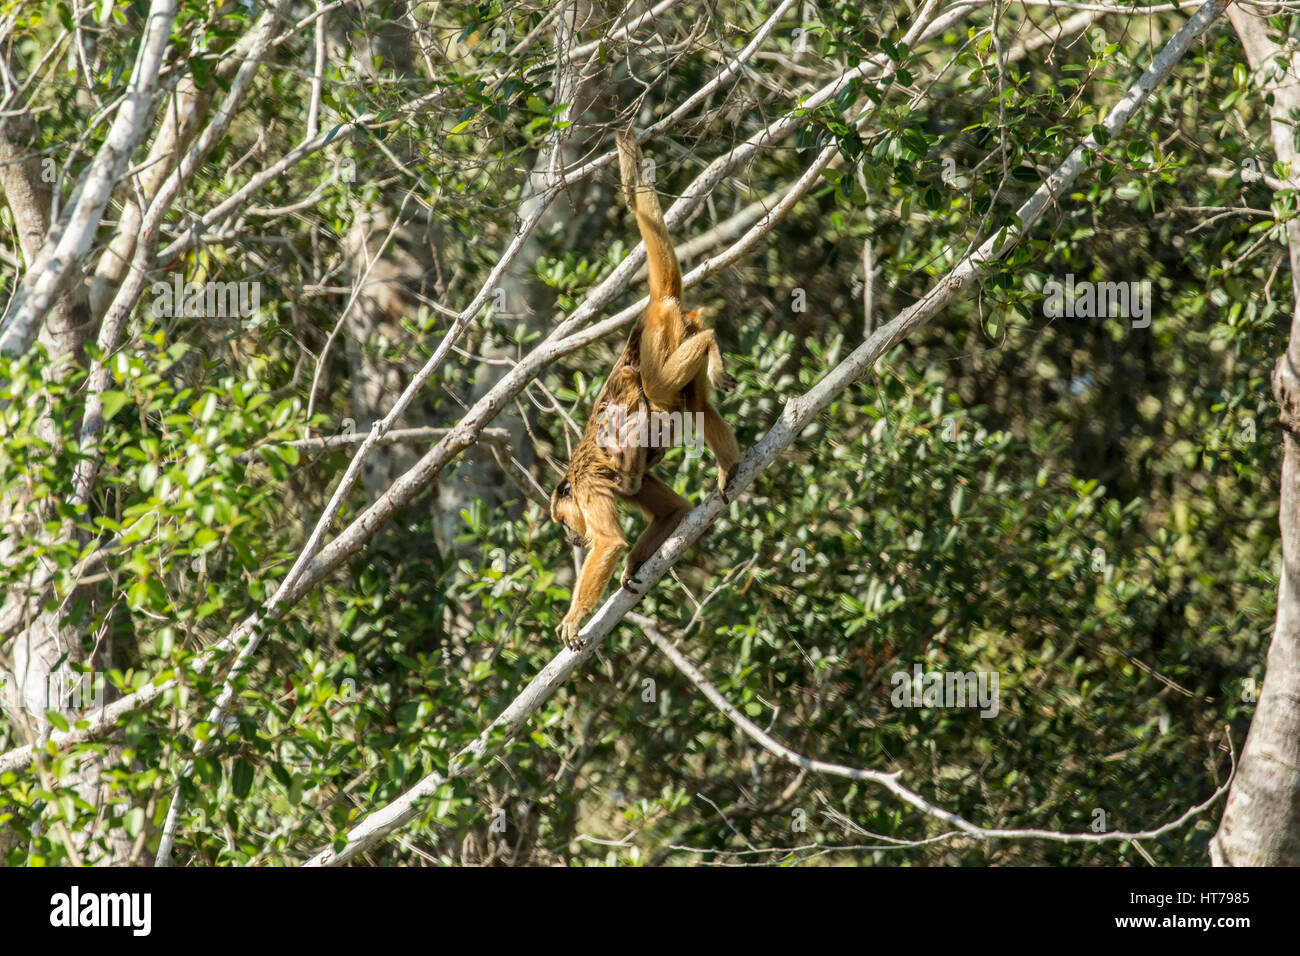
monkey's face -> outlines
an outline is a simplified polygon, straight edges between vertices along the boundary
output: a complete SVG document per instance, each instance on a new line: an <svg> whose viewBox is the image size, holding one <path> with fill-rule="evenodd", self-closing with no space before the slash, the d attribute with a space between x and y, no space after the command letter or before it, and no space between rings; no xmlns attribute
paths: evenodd
<svg viewBox="0 0 1300 956"><path fill-rule="evenodd" d="M586 528L581 510L575 502L571 481L566 474L553 493L551 503L551 518L565 527L567 533L566 537L569 544L575 546L582 544L585 538Z"/></svg>

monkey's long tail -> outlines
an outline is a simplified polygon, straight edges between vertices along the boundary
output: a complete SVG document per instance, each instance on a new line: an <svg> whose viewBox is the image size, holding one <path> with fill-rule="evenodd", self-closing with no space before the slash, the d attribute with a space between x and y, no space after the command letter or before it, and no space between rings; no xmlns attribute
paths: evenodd
<svg viewBox="0 0 1300 956"><path fill-rule="evenodd" d="M680 268L665 224L659 200L653 184L645 181L643 174L644 162L633 131L629 129L615 132L615 140L619 156L621 182L625 200L637 217L639 230L646 245L651 300L671 297L680 300L682 292Z"/></svg>

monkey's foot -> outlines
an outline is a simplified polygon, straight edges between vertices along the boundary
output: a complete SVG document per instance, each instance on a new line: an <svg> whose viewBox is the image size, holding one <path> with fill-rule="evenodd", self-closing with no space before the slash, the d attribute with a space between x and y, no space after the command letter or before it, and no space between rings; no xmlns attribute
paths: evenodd
<svg viewBox="0 0 1300 956"><path fill-rule="evenodd" d="M736 379L730 374L724 370L720 370L715 374L710 374L710 383L716 391L724 393L729 391L736 386Z"/></svg>
<svg viewBox="0 0 1300 956"><path fill-rule="evenodd" d="M628 569L625 573L621 583L623 588L634 594L639 595L644 593L640 585L636 580L636 576L640 569L642 563L638 563L635 567Z"/></svg>
<svg viewBox="0 0 1300 956"><path fill-rule="evenodd" d="M730 489L730 485L735 476L739 466L739 461L724 472L720 472L719 477L719 490L720 496L726 505L735 501L734 494Z"/></svg>
<svg viewBox="0 0 1300 956"><path fill-rule="evenodd" d="M556 630L557 634L567 648L576 653L584 648L585 643L578 635L580 628L580 621L563 620Z"/></svg>

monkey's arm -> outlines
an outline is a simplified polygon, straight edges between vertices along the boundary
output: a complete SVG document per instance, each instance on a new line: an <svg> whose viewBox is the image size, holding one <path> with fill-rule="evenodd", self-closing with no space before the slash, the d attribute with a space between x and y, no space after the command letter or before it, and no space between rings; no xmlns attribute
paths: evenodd
<svg viewBox="0 0 1300 956"><path fill-rule="evenodd" d="M623 539L598 538L593 540L574 591L571 607L556 630L566 646L575 651L581 650L583 645L578 636L583 619L593 610L605 591L626 545Z"/></svg>
<svg viewBox="0 0 1300 956"><path fill-rule="evenodd" d="M681 274L654 186L645 182L642 175L642 155L631 130L615 132L615 140L619 155L621 180L626 201L636 215L639 229L646 247L651 301L670 297L680 300L682 292Z"/></svg>
<svg viewBox="0 0 1300 956"><path fill-rule="evenodd" d="M583 495L578 501L586 520L589 551L573 591L571 606L556 631L567 647L576 652L583 646L577 637L582 621L594 608L602 596L626 546L626 541L618 524L616 504L611 494Z"/></svg>

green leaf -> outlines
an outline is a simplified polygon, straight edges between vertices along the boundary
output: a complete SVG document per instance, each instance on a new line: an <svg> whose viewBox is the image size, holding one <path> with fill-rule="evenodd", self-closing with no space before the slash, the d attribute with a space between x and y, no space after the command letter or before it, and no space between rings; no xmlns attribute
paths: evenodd
<svg viewBox="0 0 1300 956"><path fill-rule="evenodd" d="M116 390L105 390L100 397L103 408L103 416L105 421L111 421L118 412L130 401L130 397L124 392Z"/></svg>
<svg viewBox="0 0 1300 956"><path fill-rule="evenodd" d="M206 88L211 80L211 71L204 55L197 55L187 59L196 86L200 89Z"/></svg>
<svg viewBox="0 0 1300 956"><path fill-rule="evenodd" d="M185 468L185 477L187 485L192 486L198 483L207 465L207 459L205 455L199 454L190 459Z"/></svg>
<svg viewBox="0 0 1300 956"><path fill-rule="evenodd" d="M245 799L251 791L254 775L253 767L244 758L240 758L235 761L231 774L232 790L235 797L239 799Z"/></svg>
<svg viewBox="0 0 1300 956"><path fill-rule="evenodd" d="M128 811L124 818L124 825L127 833L130 837L134 838L139 836L143 829L145 820L145 812L143 807L135 807Z"/></svg>

